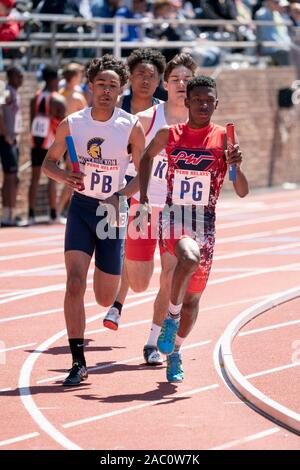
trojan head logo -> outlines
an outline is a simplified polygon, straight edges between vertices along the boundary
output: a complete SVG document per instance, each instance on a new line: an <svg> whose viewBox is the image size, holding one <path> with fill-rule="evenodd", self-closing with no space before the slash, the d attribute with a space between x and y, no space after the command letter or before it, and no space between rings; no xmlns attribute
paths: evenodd
<svg viewBox="0 0 300 470"><path fill-rule="evenodd" d="M87 151L91 158L92 157L94 159L101 159L102 157L101 146L104 141L104 139L97 137L90 139L87 144Z"/></svg>

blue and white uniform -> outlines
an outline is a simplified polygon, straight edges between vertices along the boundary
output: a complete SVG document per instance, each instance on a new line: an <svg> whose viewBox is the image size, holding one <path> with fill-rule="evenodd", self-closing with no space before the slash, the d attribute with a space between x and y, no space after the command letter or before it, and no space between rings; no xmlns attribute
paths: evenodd
<svg viewBox="0 0 300 470"><path fill-rule="evenodd" d="M96 211L99 206L99 200L104 201L126 185L125 175L129 162L129 158L127 150L128 141L133 128L137 124L138 118L116 107L111 118L104 122L93 120L91 113L91 108L87 108L68 116L69 129L73 139L81 170L85 174L84 181L85 190L81 191L75 191L71 201L66 229L65 244L65 251L76 250L82 251L92 256L95 249L95 264L102 271L111 274L120 275L123 255L125 233L126 227L111 231L115 236L108 235L105 239L97 237L96 231L98 223L105 219L106 215L96 215Z"/></svg>

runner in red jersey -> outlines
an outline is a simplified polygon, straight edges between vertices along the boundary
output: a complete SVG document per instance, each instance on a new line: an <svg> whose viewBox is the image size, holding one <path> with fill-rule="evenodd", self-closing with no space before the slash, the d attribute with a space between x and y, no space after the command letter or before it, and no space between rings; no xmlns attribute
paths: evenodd
<svg viewBox="0 0 300 470"><path fill-rule="evenodd" d="M211 123L211 117L218 104L216 84L212 77L198 76L188 82L186 104L189 111L189 123L164 128L158 132L144 153L140 168L140 201L145 212L149 210L147 188L154 156L165 147L168 155L168 189L166 205L163 211L160 226L160 234L166 249L178 259L173 277L168 315L163 325L158 341L158 347L161 352L167 354L167 381L182 381L184 376L180 351L180 347L194 326L198 314L200 298L207 282L212 262L215 237L215 207L223 183L228 164L236 164L237 179L233 184L237 196L244 197L248 192L248 183L240 167L242 156L237 144L227 150L225 128Z"/></svg>

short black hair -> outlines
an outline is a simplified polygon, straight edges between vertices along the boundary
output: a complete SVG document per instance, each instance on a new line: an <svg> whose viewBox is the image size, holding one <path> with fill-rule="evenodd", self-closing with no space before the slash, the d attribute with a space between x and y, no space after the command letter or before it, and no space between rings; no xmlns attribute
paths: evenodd
<svg viewBox="0 0 300 470"><path fill-rule="evenodd" d="M164 75L164 81L168 81L169 77L172 72L176 67L183 66L190 70L193 74L194 75L195 74L197 69L197 65L196 63L190 54L186 53L180 53L176 55L167 63L167 64Z"/></svg>
<svg viewBox="0 0 300 470"><path fill-rule="evenodd" d="M6 73L7 78L10 79L15 75L23 75L23 73L22 69L16 66L9 66L11 67L7 68Z"/></svg>
<svg viewBox="0 0 300 470"><path fill-rule="evenodd" d="M58 69L55 67L48 65L47 65L43 68L42 73L42 78L45 82L49 82L50 81L58 78Z"/></svg>
<svg viewBox="0 0 300 470"><path fill-rule="evenodd" d="M86 74L89 82L93 82L93 81L98 73L107 70L111 70L117 73L119 77L121 86L123 86L127 83L129 74L128 71L128 67L123 62L112 55L108 54L104 54L102 58L96 58L90 61Z"/></svg>
<svg viewBox="0 0 300 470"><path fill-rule="evenodd" d="M153 48L146 48L142 49L134 49L127 59L127 63L131 74L139 63L153 64L157 69L160 76L164 73L166 65L166 60L162 53L158 50Z"/></svg>
<svg viewBox="0 0 300 470"><path fill-rule="evenodd" d="M187 86L187 97L189 97L192 90L197 87L206 87L214 89L217 97L217 90L216 81L212 78L207 76L201 75L194 77L190 80L188 81Z"/></svg>

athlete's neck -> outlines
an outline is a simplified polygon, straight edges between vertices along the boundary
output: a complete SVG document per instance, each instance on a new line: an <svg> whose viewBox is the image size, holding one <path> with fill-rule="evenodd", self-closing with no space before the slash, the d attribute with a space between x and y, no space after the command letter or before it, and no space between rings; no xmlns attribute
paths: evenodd
<svg viewBox="0 0 300 470"><path fill-rule="evenodd" d="M65 90L68 92L70 92L70 93L75 91L75 86L77 85L73 85L71 84L66 82L65 86Z"/></svg>
<svg viewBox="0 0 300 470"><path fill-rule="evenodd" d="M141 97L137 97L133 95L132 94L131 102L131 106L130 104L132 114L136 114L152 107L152 97L144 97L146 98Z"/></svg>
<svg viewBox="0 0 300 470"><path fill-rule="evenodd" d="M91 116L93 120L104 122L109 120L112 116L115 108L111 109L112 108L106 109L102 109L94 107L92 107L91 112Z"/></svg>
<svg viewBox="0 0 300 470"><path fill-rule="evenodd" d="M189 127L193 129L202 129L210 125L211 124L211 120L206 121L201 123L200 124L195 122L190 119L189 118L188 125Z"/></svg>
<svg viewBox="0 0 300 470"><path fill-rule="evenodd" d="M164 105L164 109L165 117L167 124L170 125L187 122L188 116L188 112L187 108L183 105L184 106L181 106L177 104L172 104L171 102L167 101Z"/></svg>

